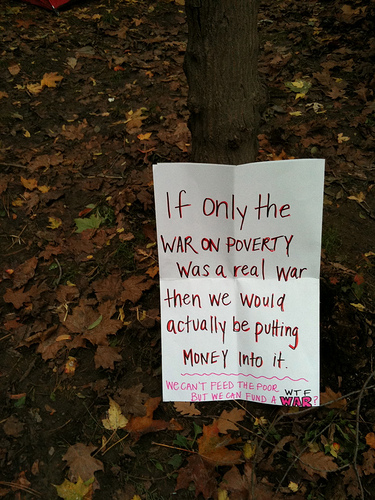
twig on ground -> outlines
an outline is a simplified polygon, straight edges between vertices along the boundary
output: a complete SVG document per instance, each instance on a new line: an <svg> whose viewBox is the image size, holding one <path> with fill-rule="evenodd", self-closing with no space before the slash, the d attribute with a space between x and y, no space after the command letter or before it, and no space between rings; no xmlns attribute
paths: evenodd
<svg viewBox="0 0 375 500"><path fill-rule="evenodd" d="M365 391L368 384L375 374L374 370L369 376L363 385L359 395L356 414L356 444L353 461L353 464L357 479L358 483L360 489L361 499L364 500L364 491L363 486L361 481L357 464L357 460L359 447L359 431L360 411L362 399Z"/></svg>

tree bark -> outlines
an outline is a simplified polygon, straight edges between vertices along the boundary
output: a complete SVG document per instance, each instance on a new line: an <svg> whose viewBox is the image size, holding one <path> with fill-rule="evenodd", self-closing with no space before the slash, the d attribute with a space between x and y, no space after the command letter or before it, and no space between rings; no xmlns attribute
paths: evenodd
<svg viewBox="0 0 375 500"><path fill-rule="evenodd" d="M190 115L188 124L192 134L192 161L199 162L239 164L255 160L257 153L257 134L259 123L259 104L262 96L257 67L258 50L257 17L259 4L259 0L185 0L189 34L184 66L189 86L188 104Z"/></svg>

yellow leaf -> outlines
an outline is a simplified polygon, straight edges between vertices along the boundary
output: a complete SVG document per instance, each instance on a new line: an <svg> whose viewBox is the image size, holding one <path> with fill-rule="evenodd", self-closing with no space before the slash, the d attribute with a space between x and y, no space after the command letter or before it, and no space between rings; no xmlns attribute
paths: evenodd
<svg viewBox="0 0 375 500"><path fill-rule="evenodd" d="M68 285L66 286L75 287L76 285L68 280L67 280L66 284Z"/></svg>
<svg viewBox="0 0 375 500"><path fill-rule="evenodd" d="M37 189L37 180L32 178L30 179L23 178L21 175L21 182L24 187L30 191L35 189L36 187Z"/></svg>
<svg viewBox="0 0 375 500"><path fill-rule="evenodd" d="M290 112L288 113L292 116L301 116L302 114L302 112L300 111L296 111L294 112Z"/></svg>
<svg viewBox="0 0 375 500"><path fill-rule="evenodd" d="M307 95L304 93L297 93L295 97L295 101L296 100L300 98L303 98Z"/></svg>
<svg viewBox="0 0 375 500"><path fill-rule="evenodd" d="M84 483L80 476L76 484L66 479L61 485L54 485L57 491L58 496L66 500L82 500L92 498L92 484L94 481L94 476Z"/></svg>
<svg viewBox="0 0 375 500"><path fill-rule="evenodd" d="M72 375L74 374L76 369L78 365L78 362L76 358L69 355L68 360L65 364L64 371L65 374Z"/></svg>
<svg viewBox="0 0 375 500"><path fill-rule="evenodd" d="M222 490L220 487L218 490L218 495L217 499L220 500L229 500L229 498L227 490Z"/></svg>
<svg viewBox="0 0 375 500"><path fill-rule="evenodd" d="M299 89L303 88L305 84L305 82L301 80L297 80L293 82L292 81L293 86Z"/></svg>
<svg viewBox="0 0 375 500"><path fill-rule="evenodd" d="M365 310L365 306L361 305L363 304L357 303L350 303L350 305L351 305L361 312L364 312Z"/></svg>
<svg viewBox="0 0 375 500"><path fill-rule="evenodd" d="M40 192L45 193L49 192L50 189L51 188L45 185L41 186L37 186L37 188Z"/></svg>
<svg viewBox="0 0 375 500"><path fill-rule="evenodd" d="M23 205L24 202L25 201L19 198L16 198L18 199L12 201L12 206L19 207Z"/></svg>
<svg viewBox="0 0 375 500"><path fill-rule="evenodd" d="M298 484L291 481L290 482L288 485L288 488L293 492L297 492L299 488Z"/></svg>
<svg viewBox="0 0 375 500"><path fill-rule="evenodd" d="M256 450L256 446L254 443L254 445L249 441L244 445L243 450L243 454L245 459L248 460L252 458L255 454Z"/></svg>
<svg viewBox="0 0 375 500"><path fill-rule="evenodd" d="M362 203L365 199L366 196L365 195L363 192L361 192L357 195L353 195L348 197L348 199L356 201L360 203Z"/></svg>
<svg viewBox="0 0 375 500"><path fill-rule="evenodd" d="M150 131L149 133L143 134L139 134L137 137L138 139L142 141L143 140L147 140L151 137L152 133Z"/></svg>
<svg viewBox="0 0 375 500"><path fill-rule="evenodd" d="M266 425L268 422L266 418L262 416L260 418L256 417L254 422L254 426L262 425Z"/></svg>
<svg viewBox="0 0 375 500"><path fill-rule="evenodd" d="M109 397L110 406L108 412L107 411L108 418L102 420L103 425L106 429L116 431L114 430L120 429L126 427L128 420L122 413L119 404L117 403Z"/></svg>
<svg viewBox="0 0 375 500"><path fill-rule="evenodd" d="M25 130L23 135L27 138L31 137L31 135L29 131L25 129L23 130Z"/></svg>
<svg viewBox="0 0 375 500"><path fill-rule="evenodd" d="M41 81L41 85L42 87L46 86L50 88L52 88L56 87L58 82L59 82L64 78L56 73L58 72L53 72L51 73L45 73Z"/></svg>
<svg viewBox="0 0 375 500"><path fill-rule="evenodd" d="M31 94L35 94L35 95L41 92L43 88L43 86L39 84L27 84L26 88Z"/></svg>
<svg viewBox="0 0 375 500"><path fill-rule="evenodd" d="M346 142L350 140L350 137L344 136L343 133L339 133L337 137L337 140L339 144L344 143L342 142Z"/></svg>
<svg viewBox="0 0 375 500"><path fill-rule="evenodd" d="M134 495L132 499L130 500L141 500L141 497L138 495Z"/></svg>
<svg viewBox="0 0 375 500"><path fill-rule="evenodd" d="M59 218L49 217L49 221L50 223L47 227L52 229L56 229L59 228L62 224L62 220Z"/></svg>
<svg viewBox="0 0 375 500"><path fill-rule="evenodd" d="M55 340L56 342L66 340L71 340L71 336L68 334L61 334L63 335L59 335Z"/></svg>

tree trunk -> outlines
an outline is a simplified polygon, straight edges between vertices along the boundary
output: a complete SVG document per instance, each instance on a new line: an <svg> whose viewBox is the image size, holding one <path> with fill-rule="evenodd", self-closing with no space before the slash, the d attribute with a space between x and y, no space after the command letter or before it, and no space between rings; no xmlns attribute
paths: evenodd
<svg viewBox="0 0 375 500"><path fill-rule="evenodd" d="M189 125L192 135L192 161L199 162L239 164L255 160L257 153L257 134L259 122L259 104L261 97L261 90L257 68L258 45L257 26L258 0L185 0L189 34L184 66L189 86L188 106L190 112Z"/></svg>

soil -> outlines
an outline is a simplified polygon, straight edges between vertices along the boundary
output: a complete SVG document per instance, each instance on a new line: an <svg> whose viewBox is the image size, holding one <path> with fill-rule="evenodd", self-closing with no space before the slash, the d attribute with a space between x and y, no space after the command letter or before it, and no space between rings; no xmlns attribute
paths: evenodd
<svg viewBox="0 0 375 500"><path fill-rule="evenodd" d="M182 1L110 0L79 1L57 14L22 2L3 0L0 9L1 52L0 101L0 194L1 316L0 333L0 497L22 499L59 499L57 487L67 479L77 485L79 470L88 483L86 495L61 497L125 500L161 499L226 498L374 498L374 458L367 442L375 427L375 389L369 377L373 374L375 263L375 173L374 158L375 110L373 90L375 7L373 2L332 0L262 2L259 18L260 46L259 69L269 99L261 121L258 160L314 157L326 159L321 288L321 389L327 402L344 394L345 400L297 415L276 407L247 402L196 403L201 415L183 414L171 403L158 402L161 395L161 351L155 219L152 185L152 163L189 161L190 137L187 125L187 86L182 66L188 33ZM209 494L196 477L189 486L176 490L191 452L180 445L226 411L241 408L247 412L243 421L232 434L242 441L237 450L256 438L258 452L237 469L244 479L249 463L258 480L256 497L249 485L225 494L222 476L232 468L220 465L211 471L216 485ZM305 470L295 458L311 440L331 459L333 442L339 443L338 468L329 473L323 461L319 471ZM105 430L103 426L111 400L117 401L128 419L142 418L154 400L148 432L143 420L140 431ZM73 466L66 453L79 443L84 447L78 453L80 466ZM298 96L291 82L311 82L305 96ZM269 456L278 444L291 435L297 440L293 447L284 440L273 463ZM358 465L361 483L354 473ZM299 485L294 493L289 482Z"/></svg>

